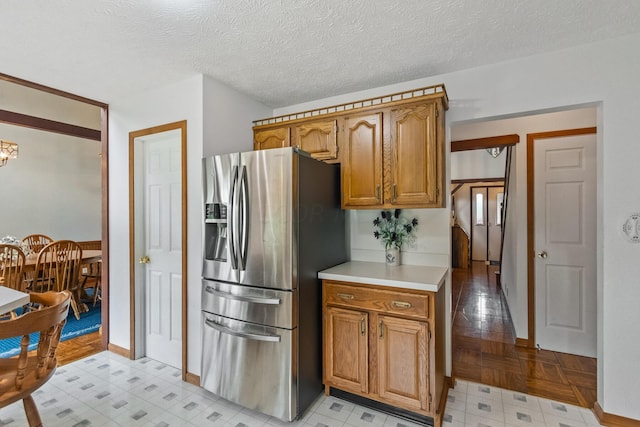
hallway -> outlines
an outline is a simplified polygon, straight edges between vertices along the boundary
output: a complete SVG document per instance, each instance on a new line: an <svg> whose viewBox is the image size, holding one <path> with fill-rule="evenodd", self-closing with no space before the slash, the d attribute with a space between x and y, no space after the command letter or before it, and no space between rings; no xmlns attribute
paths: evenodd
<svg viewBox="0 0 640 427"><path fill-rule="evenodd" d="M515 335L507 306L501 291L496 285L495 266L485 266L483 262L473 262L470 269L454 268L452 274L452 296L453 374L455 378L486 384L585 407L592 408L597 398L596 389L596 359L549 351L523 348L515 345Z"/></svg>

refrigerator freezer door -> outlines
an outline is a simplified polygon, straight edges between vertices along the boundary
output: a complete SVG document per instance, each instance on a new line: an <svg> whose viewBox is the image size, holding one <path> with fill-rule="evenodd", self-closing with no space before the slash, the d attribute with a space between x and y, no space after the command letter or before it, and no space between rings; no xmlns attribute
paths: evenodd
<svg viewBox="0 0 640 427"><path fill-rule="evenodd" d="M203 312L202 316L203 326L203 356L201 366L201 386L225 399L286 421L292 421L297 416L297 401L296 378L293 349L296 345L297 329L290 330L263 326L231 319Z"/></svg>
<svg viewBox="0 0 640 427"><path fill-rule="evenodd" d="M292 148L283 148L240 153L239 178L238 228L240 232L238 247L240 275L240 283L260 287L283 289L293 289L296 285L291 255L295 252L293 234L293 216L294 184L295 180L294 171L295 156Z"/></svg>
<svg viewBox="0 0 640 427"><path fill-rule="evenodd" d="M204 242L203 277L232 282L238 282L237 257L237 221L234 221L236 214L233 200L238 198L237 188L239 164L239 153L206 158L203 160L204 172L205 210L205 225Z"/></svg>

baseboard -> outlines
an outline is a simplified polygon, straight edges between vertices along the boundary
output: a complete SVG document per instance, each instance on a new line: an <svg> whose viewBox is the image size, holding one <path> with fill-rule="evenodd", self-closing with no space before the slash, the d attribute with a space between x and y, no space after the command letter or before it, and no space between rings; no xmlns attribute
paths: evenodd
<svg viewBox="0 0 640 427"><path fill-rule="evenodd" d="M187 372L185 376L185 381L188 383L198 386L200 386L200 376Z"/></svg>
<svg viewBox="0 0 640 427"><path fill-rule="evenodd" d="M523 338L516 338L516 340L515 345L518 347L522 347L527 348L528 346L528 340Z"/></svg>
<svg viewBox="0 0 640 427"><path fill-rule="evenodd" d="M112 352L119 355L129 359L131 359L131 355L130 350L124 348L111 343L109 343L107 349Z"/></svg>
<svg viewBox="0 0 640 427"><path fill-rule="evenodd" d="M612 427L640 427L640 420L633 419L612 414L605 413L599 403L595 402L594 406L593 411L600 424Z"/></svg>

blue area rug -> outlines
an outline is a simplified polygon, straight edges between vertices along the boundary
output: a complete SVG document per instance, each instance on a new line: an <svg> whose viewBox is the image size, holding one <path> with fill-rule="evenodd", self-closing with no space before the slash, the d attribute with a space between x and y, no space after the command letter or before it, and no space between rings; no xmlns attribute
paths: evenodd
<svg viewBox="0 0 640 427"><path fill-rule="evenodd" d="M85 313L80 313L80 320L76 319L71 308L69 310L69 314L61 336L61 341L63 341L96 331L98 330L101 324L101 304L99 300L94 307L88 302L89 311ZM0 358L4 358L13 356L19 353L19 350L21 337L14 337L12 338L0 340ZM30 334L30 343L28 348L30 351L36 349L39 338L39 333Z"/></svg>

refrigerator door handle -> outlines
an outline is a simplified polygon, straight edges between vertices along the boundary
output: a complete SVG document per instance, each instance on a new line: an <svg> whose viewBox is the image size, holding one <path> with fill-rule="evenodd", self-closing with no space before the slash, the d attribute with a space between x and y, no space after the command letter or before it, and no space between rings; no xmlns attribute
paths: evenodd
<svg viewBox="0 0 640 427"><path fill-rule="evenodd" d="M210 327L217 330L222 333L228 334L234 336L258 341L275 342L280 342L282 338L278 335L266 335L246 332L236 331L232 329L222 325L209 319L205 319L205 324Z"/></svg>
<svg viewBox="0 0 640 427"><path fill-rule="evenodd" d="M230 188L228 220L229 224L228 229L228 240L231 254L230 255L232 269L236 270L238 267L236 245L237 225L234 217L236 208L235 199L238 176L238 167L234 165L232 172L232 179Z"/></svg>
<svg viewBox="0 0 640 427"><path fill-rule="evenodd" d="M229 299L247 302L259 304L276 305L280 305L281 301L279 298L264 298L245 295L237 295L215 289L215 288L210 286L206 286L205 291L210 294L217 296L221 298Z"/></svg>
<svg viewBox="0 0 640 427"><path fill-rule="evenodd" d="M246 166L242 166L242 173L240 181L240 210L239 215L241 218L240 224L241 230L239 249L240 267L241 270L246 270L249 230L249 220L250 214L249 209L250 207L248 189L248 182Z"/></svg>

